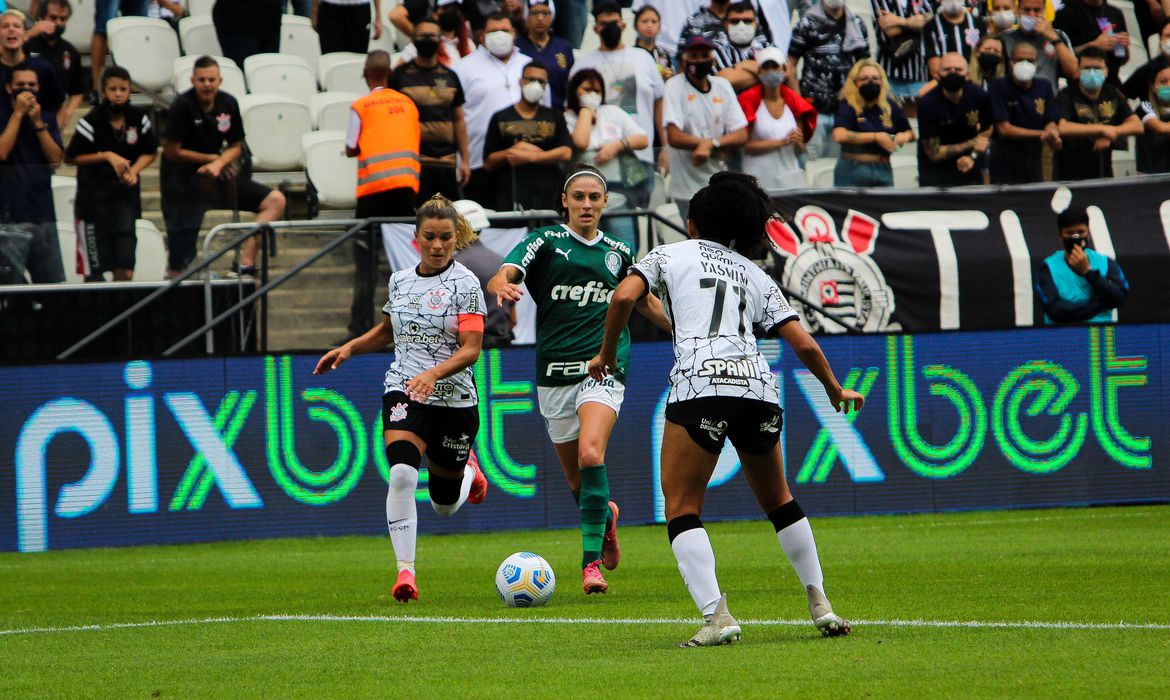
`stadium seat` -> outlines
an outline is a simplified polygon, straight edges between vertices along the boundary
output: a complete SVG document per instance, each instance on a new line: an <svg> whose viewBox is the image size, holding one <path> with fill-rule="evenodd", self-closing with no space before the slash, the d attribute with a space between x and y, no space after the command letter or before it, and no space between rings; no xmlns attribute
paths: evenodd
<svg viewBox="0 0 1170 700"><path fill-rule="evenodd" d="M1119 77L1123 82L1139 68L1147 63L1149 59L1146 43L1139 40L1140 34L1138 30L1138 24L1133 4L1124 0L1112 0L1108 3L1121 11L1132 40L1129 50L1130 54L1128 61L1119 68Z"/></svg>
<svg viewBox="0 0 1170 700"><path fill-rule="evenodd" d="M279 53L297 56L304 59L308 64L315 74L321 54L319 39L317 33L313 28L309 18L285 14L282 19L279 49Z"/></svg>
<svg viewBox="0 0 1170 700"><path fill-rule="evenodd" d="M917 159L915 155L901 154L896 154L891 157L891 167L893 172L894 182L894 187L901 188L914 188L918 187L918 170Z"/></svg>
<svg viewBox="0 0 1170 700"><path fill-rule="evenodd" d="M221 90L237 98L247 94L246 83L243 72L231 59L219 56L213 56L219 64L222 79ZM192 88L191 79L194 63L201 56L193 54L176 58L173 64L174 74L172 80L172 86L176 93L183 93Z"/></svg>
<svg viewBox="0 0 1170 700"><path fill-rule="evenodd" d="M821 188L833 186L833 172L836 162L836 158L819 158L805 162L805 167L806 179L810 187Z"/></svg>
<svg viewBox="0 0 1170 700"><path fill-rule="evenodd" d="M318 65L318 81L324 91L344 91L364 94L368 91L368 87L362 74L365 62L365 56L360 54L344 52L338 52L323 55Z"/></svg>
<svg viewBox="0 0 1170 700"><path fill-rule="evenodd" d="M1132 151L1114 150L1111 155L1114 174L1115 177L1125 177L1139 174L1136 168L1136 156Z"/></svg>
<svg viewBox="0 0 1170 700"><path fill-rule="evenodd" d="M246 59L243 66L247 84L253 87L253 91L282 95L301 102L307 106L310 97L317 92L316 78L310 65L300 57L281 54L264 53L251 56Z"/></svg>
<svg viewBox="0 0 1170 700"><path fill-rule="evenodd" d="M66 283L84 283L84 277L77 272L78 239L75 224L70 221L57 220L57 226L58 240Z"/></svg>
<svg viewBox="0 0 1170 700"><path fill-rule="evenodd" d="M196 56L207 55L219 56L223 53L210 15L194 15L182 18L179 22L179 37L183 54Z"/></svg>
<svg viewBox="0 0 1170 700"><path fill-rule="evenodd" d="M671 202L655 208L655 213L682 228L686 226L680 215L677 204ZM658 226L656 230L658 234L658 245L681 241L687 239L684 235L672 228L667 226Z"/></svg>
<svg viewBox="0 0 1170 700"><path fill-rule="evenodd" d="M151 221L146 219L137 219L136 224L136 260L134 274L134 281L162 281L166 279L167 251L163 235Z"/></svg>
<svg viewBox="0 0 1170 700"><path fill-rule="evenodd" d="M71 0L72 12L63 37L74 45L81 54L89 54L94 25L95 7L95 0Z"/></svg>
<svg viewBox="0 0 1170 700"><path fill-rule="evenodd" d="M356 205L355 191L357 183L357 159L347 157L345 153L345 132L331 130L314 132L303 135L301 139L307 176L316 193L318 207L326 209L353 209Z"/></svg>
<svg viewBox="0 0 1170 700"><path fill-rule="evenodd" d="M216 0L187 0L186 8L190 16L198 16L205 15L210 16Z"/></svg>
<svg viewBox="0 0 1170 700"><path fill-rule="evenodd" d="M51 179L51 184L55 213L55 219L61 222L74 222L74 205L77 189L77 181L76 177L53 175Z"/></svg>
<svg viewBox="0 0 1170 700"><path fill-rule="evenodd" d="M339 130L345 132L348 128L349 121L350 107L361 95L347 92L324 92L315 94L310 100L309 105L311 121L315 129L321 131Z"/></svg>
<svg viewBox="0 0 1170 700"><path fill-rule="evenodd" d="M138 17L116 17L107 24L109 47L115 63L129 71L134 83L157 93L170 85L173 78L172 67L174 59L180 56L178 36L168 23L161 19Z"/></svg>
<svg viewBox="0 0 1170 700"><path fill-rule="evenodd" d="M659 172L655 171L653 188L651 192L647 208L652 211L657 211L658 208L667 203L668 193L664 176ZM655 242L647 235L647 231L655 231L663 226L658 222L654 222L650 219L643 217L638 220L639 232L639 250L635 251L639 260L650 250L643 248L643 243L648 242L652 248Z"/></svg>
<svg viewBox="0 0 1170 700"><path fill-rule="evenodd" d="M255 170L272 172L300 170L303 164L303 154L300 147L302 135L313 131L308 106L304 103L279 94L251 94L239 97L239 105Z"/></svg>

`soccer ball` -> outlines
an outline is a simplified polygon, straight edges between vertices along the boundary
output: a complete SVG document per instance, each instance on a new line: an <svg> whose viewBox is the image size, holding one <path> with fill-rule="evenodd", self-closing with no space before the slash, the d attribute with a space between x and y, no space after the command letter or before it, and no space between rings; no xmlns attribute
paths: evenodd
<svg viewBox="0 0 1170 700"><path fill-rule="evenodd" d="M496 576L496 587L501 599L507 607L531 607L545 605L552 597L555 590L555 577L552 567L539 555L529 552L518 552L506 558L498 568Z"/></svg>

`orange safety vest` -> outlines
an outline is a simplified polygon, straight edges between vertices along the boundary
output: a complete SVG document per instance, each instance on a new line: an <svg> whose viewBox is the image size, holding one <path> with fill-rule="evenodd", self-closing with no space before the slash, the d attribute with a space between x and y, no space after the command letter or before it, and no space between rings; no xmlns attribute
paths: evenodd
<svg viewBox="0 0 1170 700"><path fill-rule="evenodd" d="M419 154L421 131L418 109L410 98L395 90L384 88L375 91L355 101L352 106L361 121L361 130L358 139L358 181L355 194L358 198L393 189L409 188L418 193L420 185L420 167Z"/></svg>

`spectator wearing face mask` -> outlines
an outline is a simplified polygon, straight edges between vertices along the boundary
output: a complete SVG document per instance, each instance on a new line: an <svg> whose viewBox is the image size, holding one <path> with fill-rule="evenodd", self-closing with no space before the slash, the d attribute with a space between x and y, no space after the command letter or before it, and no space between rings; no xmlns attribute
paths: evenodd
<svg viewBox="0 0 1170 700"><path fill-rule="evenodd" d="M841 156L834 169L834 187L892 187L894 183L890 155L915 138L906 115L892 98L889 82L880 65L873 60L865 59L856 63L850 72L838 108L833 133L834 140L841 145Z"/></svg>
<svg viewBox="0 0 1170 700"><path fill-rule="evenodd" d="M1082 208L1071 208L1059 213L1057 223L1063 248L1045 258L1034 272L1035 284L1047 324L1068 323L1111 323L1114 319L1114 310L1124 304L1128 295L1129 285L1118 263L1113 259L1090 248L1090 230L1088 213Z"/></svg>
<svg viewBox="0 0 1170 700"><path fill-rule="evenodd" d="M996 126L992 142L990 169L991 182L995 184L1020 184L1038 182L1044 180L1042 143L1057 151L1062 144L1058 124L1060 116L1052 84L1036 75L1037 51L1032 43L1018 41L1011 54L1011 75L993 81L991 86L992 114Z"/></svg>
<svg viewBox="0 0 1170 700"><path fill-rule="evenodd" d="M1019 0L1016 28L1002 32L1005 53L1010 57L1019 43L1027 43L1035 49L1036 76L1043 79L1053 86L1057 86L1059 77L1073 78L1077 75L1076 58L1071 40L1063 31L1055 27L1044 16L1045 0Z"/></svg>
<svg viewBox="0 0 1170 700"><path fill-rule="evenodd" d="M689 39L694 36L701 36L713 42L725 32L723 21L727 14L728 10L734 3L730 0L711 0L706 5L702 6L689 17L685 22L679 37L678 46L680 51ZM755 33L765 45L768 41L768 36L763 26L757 22ZM753 14L755 9L753 4Z"/></svg>
<svg viewBox="0 0 1170 700"><path fill-rule="evenodd" d="M6 84L14 67L18 65L29 67L37 73L38 88L36 92L36 98L42 110L56 122L56 113L65 102L66 97L52 64L45 60L29 55L25 49L26 33L23 14L13 10L0 13L0 84Z"/></svg>
<svg viewBox="0 0 1170 700"><path fill-rule="evenodd" d="M509 17L500 11L489 15L484 26L484 45L458 62L454 68L465 92L464 112L468 136L469 162L471 170L470 180L464 188L464 197L482 203L495 202L497 185L484 169L484 145L490 122L496 113L521 99L521 79L524 67L532 60L518 51L514 45L515 31Z"/></svg>
<svg viewBox="0 0 1170 700"><path fill-rule="evenodd" d="M433 13L422 14L407 23L413 28L414 24L430 17L438 22L440 29L440 43L436 58L441 65L452 68L455 63L475 50L476 46L471 37L470 25L464 17L456 0L440 0ZM413 42L404 47L400 53L398 65L414 60L419 55ZM409 35L413 37L413 29ZM394 9L405 7L401 5Z"/></svg>
<svg viewBox="0 0 1170 700"><path fill-rule="evenodd" d="M621 18L621 8L614 2L605 0L594 3L595 27L601 41L600 49L580 56L574 67L574 73L587 68L595 69L602 75L606 90L604 103L622 108L648 134L657 134L660 143L667 143L663 121L664 82L657 65L648 52L638 48L625 46L621 40L625 25ZM657 161L652 149L648 146L635 152L645 172L641 187L628 203L634 207L648 206L655 165L664 170L668 166L666 152L661 152Z"/></svg>
<svg viewBox="0 0 1170 700"><path fill-rule="evenodd" d="M794 29L789 49L788 86L813 104L818 114L817 130L807 147L807 158L835 157L841 149L832 139L833 121L837 110L839 95L851 68L857 61L870 57L866 26L845 4L845 0L823 0L810 8ZM803 70L798 73L798 63L803 60Z"/></svg>
<svg viewBox="0 0 1170 700"><path fill-rule="evenodd" d="M39 80L37 70L25 63L19 63L6 70L4 94L0 96L0 190L3 194L0 198L0 284L23 284L26 269L33 283L52 283L65 281L56 227L51 184L52 168L62 160L61 137L54 119L47 115L38 100ZM0 15L1 21L9 15Z"/></svg>
<svg viewBox="0 0 1170 700"><path fill-rule="evenodd" d="M660 26L655 38L656 45L670 60L672 67L677 57L680 38L689 18L705 4L708 0L633 0L632 9L637 14L643 7L652 6L656 9L660 19ZM667 78L672 76L663 76Z"/></svg>
<svg viewBox="0 0 1170 700"><path fill-rule="evenodd" d="M550 103L555 110L564 106L566 85L574 64L573 46L567 39L550 34L554 16L554 9L548 0L526 0L529 4L527 18L527 35L517 37L516 44L521 53L534 59L538 59L548 67Z"/></svg>
<svg viewBox="0 0 1170 700"><path fill-rule="evenodd" d="M1087 47L1092 46L1104 52L1107 58L1108 76L1106 81L1120 87L1121 83L1119 76L1121 68L1129 59L1130 38L1125 18L1121 10L1108 4L1105 0L1063 0L1063 6L1056 13L1053 24L1066 33L1074 48L1074 53L1079 56ZM1074 74L1069 74L1070 81Z"/></svg>
<svg viewBox="0 0 1170 700"><path fill-rule="evenodd" d="M661 74L664 80L668 79L673 76L673 53L665 50L660 46L658 41L661 31L661 16L656 7L647 4L640 7L635 13L635 24L637 36L635 46L648 52L658 65Z"/></svg>
<svg viewBox="0 0 1170 700"><path fill-rule="evenodd" d="M111 66L103 74L101 88L104 101L80 120L66 152L67 162L77 165L78 185L74 211L84 276L87 281L104 281L103 273L111 272L115 281L132 280L136 259L136 220L142 216L138 175L156 159L159 142L156 128L145 112L129 104L131 88L130 75L123 67Z"/></svg>
<svg viewBox="0 0 1170 700"><path fill-rule="evenodd" d="M1017 21L1016 6L1015 0L991 0L989 14L984 18L986 32L991 35L1000 35L1016 26Z"/></svg>
<svg viewBox="0 0 1170 700"><path fill-rule="evenodd" d="M1058 103L1061 116L1059 127L1063 145L1057 159L1057 177L1062 180L1076 180L1113 177L1111 153L1117 140L1142 133L1142 123L1118 88L1107 83L1108 68L1105 52L1092 46L1083 50L1079 58L1079 78L1075 84L1070 84L1060 92Z"/></svg>
<svg viewBox="0 0 1170 700"><path fill-rule="evenodd" d="M398 65L390 75L388 86L410 98L418 110L421 127L420 160L420 184L415 203L420 206L439 192L453 201L458 198L461 186L466 186L471 176L468 139L464 110L465 92L456 72L438 62L437 54L440 49L440 28L436 20L424 19L415 24L415 33L412 45L416 48L416 56L412 61Z"/></svg>
<svg viewBox="0 0 1170 700"><path fill-rule="evenodd" d="M521 99L514 104L494 114L489 122L483 146L484 166L494 182L495 195L492 208L498 210L557 209L562 179L562 164L568 162L572 155L572 143L562 112L540 105L547 89L548 69L542 62L534 60L524 66L521 79Z"/></svg>
<svg viewBox="0 0 1170 700"><path fill-rule="evenodd" d="M1158 51L1148 62L1134 71L1121 87L1123 92L1129 99L1146 99L1149 85L1154 76L1163 69L1170 66L1170 20L1161 29L1157 45Z"/></svg>
<svg viewBox="0 0 1170 700"><path fill-rule="evenodd" d="M958 53L966 60L970 58L981 37L980 23L974 14L968 12L964 0L944 0L939 6L939 11L927 26L925 34L927 65L929 75L933 78L938 76L941 57L948 53Z"/></svg>
<svg viewBox="0 0 1170 700"><path fill-rule="evenodd" d="M701 35L694 35L684 46L679 74L667 81L664 100L663 119L666 130L671 173L670 194L685 221L690 200L697 191L708 184L711 175L725 170L728 157L746 143L748 137L747 120L729 81L714 75L713 43Z"/></svg>
<svg viewBox="0 0 1170 700"><path fill-rule="evenodd" d="M311 19L318 34L322 53L343 52L366 53L371 39L376 40L380 39L383 28L381 18L381 0L312 0Z"/></svg>
<svg viewBox="0 0 1170 700"><path fill-rule="evenodd" d="M874 13L874 25L877 41L877 58L888 78L890 92L897 99L902 100L908 114L914 115L914 99L918 91L930 77L927 69L925 31L932 18L931 6L928 0L870 0Z"/></svg>
<svg viewBox="0 0 1170 700"><path fill-rule="evenodd" d="M750 1L741 1L730 4L723 17L722 31L713 38L715 49L715 67L718 75L729 80L736 91L740 92L758 83L758 64L755 58L757 52L769 45L766 38L758 33L759 24L757 20L755 9Z"/></svg>
<svg viewBox="0 0 1170 700"><path fill-rule="evenodd" d="M985 91L989 89L991 81L1004 75L1005 71L1005 50L1002 38L995 35L985 35L978 43L971 57L968 67L970 80L984 89Z"/></svg>
<svg viewBox="0 0 1170 700"><path fill-rule="evenodd" d="M1144 131L1137 139L1136 150L1137 171L1144 173L1170 173L1170 66L1166 66L1153 75L1149 83L1147 100L1143 101L1135 112L1143 123Z"/></svg>
<svg viewBox="0 0 1170 700"><path fill-rule="evenodd" d="M804 152L806 141L816 132L817 112L810 103L785 85L788 63L783 53L778 48L766 47L756 53L759 69L760 83L738 94L738 100L749 124L748 140L744 147L743 172L755 176L761 188L769 192L804 186L805 180L798 158Z"/></svg>
<svg viewBox="0 0 1170 700"><path fill-rule="evenodd" d="M918 121L920 137L918 151L919 184L923 186L946 187L981 184L983 180L980 164L988 147L993 124L990 99L983 89L969 80L967 63L959 53L947 53L940 59L938 86L920 100Z"/></svg>
<svg viewBox="0 0 1170 700"><path fill-rule="evenodd" d="M597 70L587 68L575 73L569 82L565 121L572 138L576 161L596 167L606 179L608 191L622 194L628 201L640 201L648 175L635 154L649 145L648 135L631 116L619 107L602 103L605 92L604 78ZM635 220L627 218L603 219L602 226L607 233L615 236L636 250L637 246Z"/></svg>
<svg viewBox="0 0 1170 700"><path fill-rule="evenodd" d="M85 77L80 54L74 45L62 37L72 15L72 6L68 0L48 0L38 6L39 19L27 33L24 49L29 56L47 61L55 71L57 84L63 88L67 98L57 112L56 117L59 129L64 130L85 96Z"/></svg>

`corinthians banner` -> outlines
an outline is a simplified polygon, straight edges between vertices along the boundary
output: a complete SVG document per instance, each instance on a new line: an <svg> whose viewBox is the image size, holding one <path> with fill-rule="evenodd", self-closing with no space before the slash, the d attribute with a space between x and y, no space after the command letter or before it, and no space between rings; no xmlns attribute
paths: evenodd
<svg viewBox="0 0 1170 700"><path fill-rule="evenodd" d="M1085 207L1090 214L1092 247L1117 260L1130 284L1130 297L1114 316L1121 323L1165 322L1170 316L1170 176L1148 176L1078 183L1056 183L1008 188L985 187L905 190L809 190L778 196L772 201L789 223L774 222L768 232L779 251L776 277L785 288L798 293L869 332L1008 328L1044 325L1043 312L1034 288L1034 272L1046 256L1062 247L1056 228L1056 213L1072 206ZM844 327L805 307L804 324L813 331L842 332Z"/></svg>

